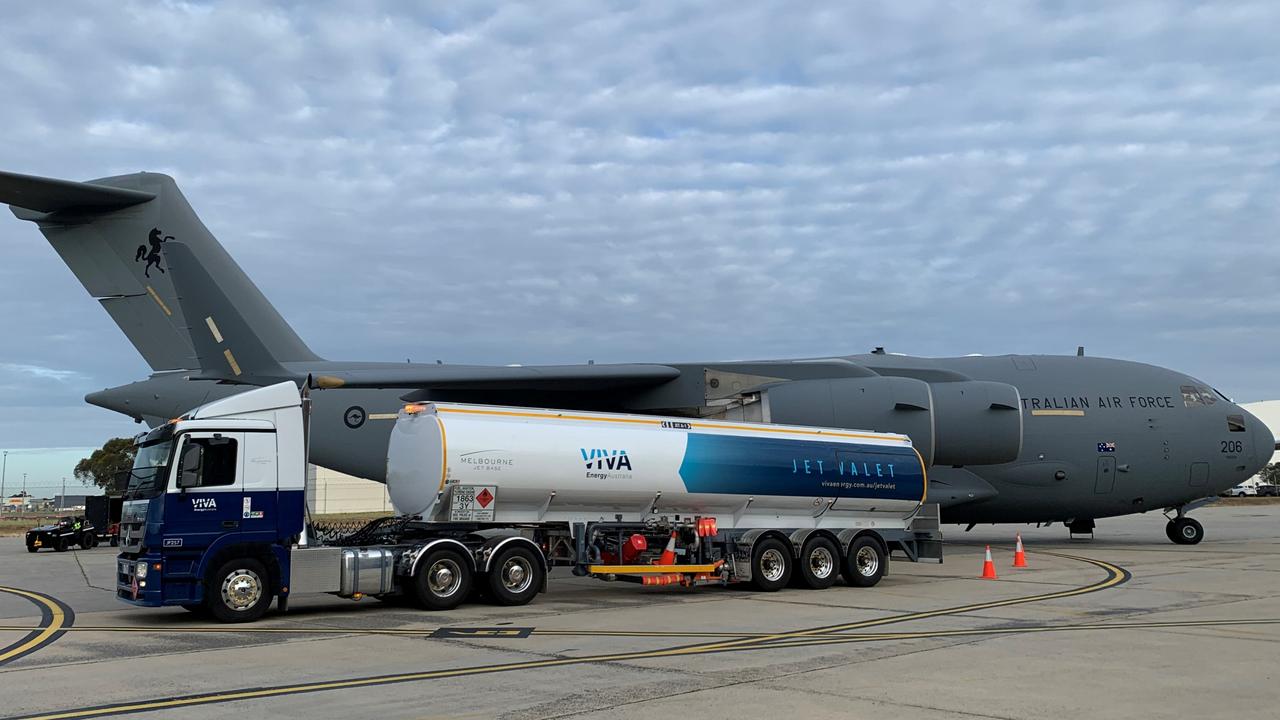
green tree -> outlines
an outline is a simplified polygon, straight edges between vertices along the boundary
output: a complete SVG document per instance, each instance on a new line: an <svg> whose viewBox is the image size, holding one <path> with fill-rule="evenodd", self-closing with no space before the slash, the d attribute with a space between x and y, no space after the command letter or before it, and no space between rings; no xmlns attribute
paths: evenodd
<svg viewBox="0 0 1280 720"><path fill-rule="evenodd" d="M102 448L94 451L90 456L79 461L74 470L74 476L85 484L91 483L109 494L121 494L127 484L128 472L132 467L136 451L131 438L114 438L107 441Z"/></svg>
<svg viewBox="0 0 1280 720"><path fill-rule="evenodd" d="M1269 464L1260 471L1258 475L1262 482L1269 484L1280 484L1280 462Z"/></svg>

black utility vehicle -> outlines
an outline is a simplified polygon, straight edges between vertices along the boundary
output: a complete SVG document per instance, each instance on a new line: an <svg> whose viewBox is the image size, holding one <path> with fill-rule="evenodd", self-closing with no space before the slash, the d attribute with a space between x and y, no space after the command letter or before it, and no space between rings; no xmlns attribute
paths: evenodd
<svg viewBox="0 0 1280 720"><path fill-rule="evenodd" d="M96 546L98 539L95 527L81 516L66 516L58 519L56 523L37 527L27 531L25 536L27 550L34 553L43 548L51 548L60 552L77 545L86 550Z"/></svg>

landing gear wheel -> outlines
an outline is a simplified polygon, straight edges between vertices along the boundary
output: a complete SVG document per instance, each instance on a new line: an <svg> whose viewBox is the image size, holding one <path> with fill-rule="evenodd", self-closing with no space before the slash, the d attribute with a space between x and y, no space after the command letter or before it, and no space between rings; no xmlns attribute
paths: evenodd
<svg viewBox="0 0 1280 720"><path fill-rule="evenodd" d="M863 536L857 538L852 542L844 559L842 574L849 585L857 587L870 587L876 585L882 578L887 568L887 559L878 542L873 537Z"/></svg>
<svg viewBox="0 0 1280 720"><path fill-rule="evenodd" d="M791 549L778 538L768 538L756 544L752 558L752 583L758 590L768 592L776 591L787 585L793 572Z"/></svg>
<svg viewBox="0 0 1280 720"><path fill-rule="evenodd" d="M267 584L269 576L262 563L252 558L239 558L227 561L207 577L205 585L205 604L209 612L216 620L226 623L251 622L261 617L270 605L273 596Z"/></svg>
<svg viewBox="0 0 1280 720"><path fill-rule="evenodd" d="M840 556L838 548L830 539L821 536L808 539L802 548L797 574L804 587L815 589L826 589L834 584L839 574Z"/></svg>
<svg viewBox="0 0 1280 720"><path fill-rule="evenodd" d="M488 594L497 604L511 606L524 605L531 601L541 589L543 583L544 571L542 562L532 549L518 545L505 548L492 558L487 579Z"/></svg>
<svg viewBox="0 0 1280 720"><path fill-rule="evenodd" d="M97 546L97 539L95 534L91 532L87 532L82 535L79 543L82 549L91 549Z"/></svg>
<svg viewBox="0 0 1280 720"><path fill-rule="evenodd" d="M426 610L447 610L455 608L467 598L472 584L472 575L469 562L456 550L443 548L428 551L426 555L419 560L417 570L412 580L411 591L417 604Z"/></svg>
<svg viewBox="0 0 1280 720"><path fill-rule="evenodd" d="M1176 544L1189 545L1197 544L1204 538L1204 530L1202 525L1195 519L1185 516L1171 520L1166 526L1166 533L1170 540Z"/></svg>

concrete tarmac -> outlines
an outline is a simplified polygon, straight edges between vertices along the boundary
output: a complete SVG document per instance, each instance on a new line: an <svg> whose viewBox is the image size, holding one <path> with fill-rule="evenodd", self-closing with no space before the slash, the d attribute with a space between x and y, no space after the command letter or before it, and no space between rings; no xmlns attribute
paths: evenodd
<svg viewBox="0 0 1280 720"><path fill-rule="evenodd" d="M874 588L788 589L773 594L725 588L647 588L553 574L550 591L521 609L469 603L451 612L431 613L368 599L357 602L325 596L295 597L287 614L274 613L251 626L220 626L180 609L139 609L114 600L114 550L26 553L19 539L0 539L0 717L141 717L222 718L229 714L283 718L646 718L681 716L705 718L1034 718L1076 716L1099 718L1280 717L1280 504L1198 509L1208 537L1196 547L1168 543L1160 514L1102 520L1092 542L1068 542L1064 528L984 527L967 534L950 525L944 565L893 562L890 575ZM978 580L984 543L995 553L999 580ZM1011 568L1014 533L1021 529L1031 567Z"/></svg>

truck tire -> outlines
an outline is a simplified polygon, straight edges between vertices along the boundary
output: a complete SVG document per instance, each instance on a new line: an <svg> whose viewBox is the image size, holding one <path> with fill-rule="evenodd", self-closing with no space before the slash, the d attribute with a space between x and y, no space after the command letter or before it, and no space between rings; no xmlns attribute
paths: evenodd
<svg viewBox="0 0 1280 720"><path fill-rule="evenodd" d="M91 531L89 531L84 533L81 537L79 544L81 548L86 550L94 548L97 544L97 540L96 535Z"/></svg>
<svg viewBox="0 0 1280 720"><path fill-rule="evenodd" d="M430 551L419 560L417 569L411 583L411 589L414 599L421 608L431 610L450 610L461 604L469 595L472 583L472 575L468 559L455 549L439 548Z"/></svg>
<svg viewBox="0 0 1280 720"><path fill-rule="evenodd" d="M110 547L117 547L119 543L119 539L118 535L113 534L110 538L109 545L110 543Z"/></svg>
<svg viewBox="0 0 1280 720"><path fill-rule="evenodd" d="M33 553L37 552L39 548L32 544L27 544L27 550L29 553Z"/></svg>
<svg viewBox="0 0 1280 720"><path fill-rule="evenodd" d="M262 562L252 558L235 558L225 562L206 578L205 589L205 604L208 611L216 620L225 623L254 622L265 613L273 597L268 585L269 575Z"/></svg>
<svg viewBox="0 0 1280 720"><path fill-rule="evenodd" d="M797 574L803 586L812 589L826 589L834 584L840 572L841 558L838 548L829 538L819 536L808 539L802 548Z"/></svg>
<svg viewBox="0 0 1280 720"><path fill-rule="evenodd" d="M531 601L541 589L544 577L543 561L531 549L520 544L514 544L501 550L492 558L487 579L488 594L496 604L511 606L524 605Z"/></svg>
<svg viewBox="0 0 1280 720"><path fill-rule="evenodd" d="M842 573L849 586L862 587L870 587L876 585L883 576L887 568L887 561L880 545L874 538L865 535L854 539L844 559Z"/></svg>
<svg viewBox="0 0 1280 720"><path fill-rule="evenodd" d="M55 551L60 552L65 552L68 548L68 541L64 538L56 538L53 544Z"/></svg>
<svg viewBox="0 0 1280 720"><path fill-rule="evenodd" d="M776 591L787 585L790 580L793 570L791 550L787 545L777 538L766 538L755 545L752 557L752 583L757 590L768 592Z"/></svg>

